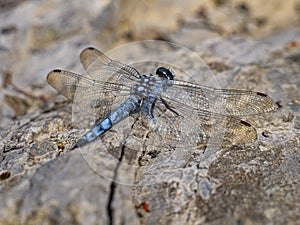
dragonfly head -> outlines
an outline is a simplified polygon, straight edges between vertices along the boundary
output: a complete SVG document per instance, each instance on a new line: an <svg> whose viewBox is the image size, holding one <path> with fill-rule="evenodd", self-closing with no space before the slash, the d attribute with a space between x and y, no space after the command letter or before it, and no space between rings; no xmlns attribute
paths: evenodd
<svg viewBox="0 0 300 225"><path fill-rule="evenodd" d="M156 75L158 75L160 77L167 78L165 79L173 80L175 75L174 71L170 68L166 69L165 67L159 67L156 71Z"/></svg>

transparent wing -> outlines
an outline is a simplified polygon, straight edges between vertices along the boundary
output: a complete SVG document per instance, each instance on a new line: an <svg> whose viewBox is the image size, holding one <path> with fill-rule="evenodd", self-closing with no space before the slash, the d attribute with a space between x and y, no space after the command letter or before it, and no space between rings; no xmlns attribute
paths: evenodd
<svg viewBox="0 0 300 225"><path fill-rule="evenodd" d="M106 117L109 113L117 108L129 95L130 88L137 83L137 81L141 76L138 71L132 67L110 59L97 49L91 48L85 48L80 55L80 59L85 69L88 76L82 76L69 72L61 70L54 70L48 74L47 80L55 89L81 108L84 111L92 114L100 118L100 119Z"/></svg>
<svg viewBox="0 0 300 225"><path fill-rule="evenodd" d="M130 86L127 86L126 83L120 83L104 82L96 81L80 75L71 72L60 70L53 70L48 74L47 79L48 83L68 99L80 107L84 111L92 114L100 118L104 118L105 117L120 104L121 104L123 100L129 97L130 92Z"/></svg>
<svg viewBox="0 0 300 225"><path fill-rule="evenodd" d="M202 111L206 111L219 114L230 116L238 116L251 115L269 112L276 109L276 105L273 99L265 94L259 92L247 91L243 90L223 89L216 89L203 86L191 83L180 81L174 81L174 85L168 89L168 92L162 93L162 97L172 102L178 106L183 107L196 109ZM180 95L176 94L180 90L184 91L189 94L190 101L186 101L185 99L181 99Z"/></svg>
<svg viewBox="0 0 300 225"><path fill-rule="evenodd" d="M80 60L86 71L89 76L96 80L105 81L112 79L115 81L129 83L133 82L141 77L140 73L134 68L125 64L113 60L108 57L103 53L95 48L90 47L83 50L80 55Z"/></svg>
<svg viewBox="0 0 300 225"><path fill-rule="evenodd" d="M184 149L192 146L194 147L199 144L204 144L206 137L206 131L202 129L201 122L195 123L198 119L196 110L191 110L183 112L175 108L166 101L160 97L156 102L153 112L154 116L154 126L157 133L159 135L162 137L163 145L171 146L173 148L179 148Z"/></svg>
<svg viewBox="0 0 300 225"><path fill-rule="evenodd" d="M177 143L183 141L184 145L199 146L206 145L211 137L215 135L219 135L221 139L221 144L228 143L239 144L253 142L257 139L257 133L254 127L252 127L249 123L234 117L206 111L204 106L202 110L198 108L197 102L194 102L194 98L187 92L182 89L174 91L173 89L167 89L167 91L163 93L160 101L155 108L154 113L159 119L161 124L164 124L163 128L164 132L160 131L163 135L164 139L166 143Z"/></svg>
<svg viewBox="0 0 300 225"><path fill-rule="evenodd" d="M213 136L218 134L221 139L221 144L240 144L249 143L253 142L257 140L257 133L254 127L250 124L238 118L233 117L229 116L226 116L205 111L198 111L198 120L195 122L204 129L207 136L207 140Z"/></svg>

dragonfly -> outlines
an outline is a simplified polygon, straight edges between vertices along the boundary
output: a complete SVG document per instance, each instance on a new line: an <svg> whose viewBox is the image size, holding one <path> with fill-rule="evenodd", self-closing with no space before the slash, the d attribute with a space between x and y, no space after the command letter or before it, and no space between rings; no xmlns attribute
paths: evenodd
<svg viewBox="0 0 300 225"><path fill-rule="evenodd" d="M88 47L81 52L80 60L86 72L85 76L59 69L52 70L47 76L48 83L60 93L87 113L97 116L98 120L77 142L74 147L81 147L90 143L119 123L130 117L143 120L160 138L163 143L178 143L189 138L199 145L205 144L213 134L216 127L223 127L223 139L236 144L254 142L257 138L256 129L249 123L241 119L240 117L270 112L276 110L276 105L273 99L264 93L246 90L226 89L217 89L190 82L175 79L175 73L172 68L158 67L155 74L142 74L132 66L113 60L100 51L92 47Z"/></svg>

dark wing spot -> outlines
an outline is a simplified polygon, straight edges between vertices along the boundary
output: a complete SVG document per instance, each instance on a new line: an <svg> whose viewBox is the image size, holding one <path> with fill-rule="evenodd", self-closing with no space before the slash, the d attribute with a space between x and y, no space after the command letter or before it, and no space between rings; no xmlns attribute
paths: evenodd
<svg viewBox="0 0 300 225"><path fill-rule="evenodd" d="M263 93L257 92L257 95L265 97L267 97L267 95Z"/></svg>
<svg viewBox="0 0 300 225"><path fill-rule="evenodd" d="M246 122L242 120L241 119L240 123L246 126L251 127L253 126L247 122Z"/></svg>

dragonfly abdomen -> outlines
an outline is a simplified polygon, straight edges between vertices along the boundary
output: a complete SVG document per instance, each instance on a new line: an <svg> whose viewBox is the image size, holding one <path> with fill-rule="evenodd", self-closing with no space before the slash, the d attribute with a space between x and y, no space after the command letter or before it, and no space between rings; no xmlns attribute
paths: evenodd
<svg viewBox="0 0 300 225"><path fill-rule="evenodd" d="M107 118L103 120L100 123L95 126L88 132L79 139L75 147L80 147L85 145L91 142L97 138L97 137L101 135L112 127L111 119Z"/></svg>
<svg viewBox="0 0 300 225"><path fill-rule="evenodd" d="M121 104L121 106L111 113L111 114L96 125L81 138L78 141L75 147L80 147L85 145L91 142L111 128L113 126L126 118L137 111L137 110L140 106L141 100L136 96L132 96L125 100L126 101Z"/></svg>

